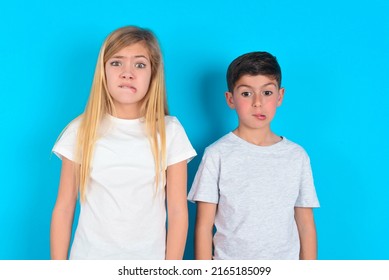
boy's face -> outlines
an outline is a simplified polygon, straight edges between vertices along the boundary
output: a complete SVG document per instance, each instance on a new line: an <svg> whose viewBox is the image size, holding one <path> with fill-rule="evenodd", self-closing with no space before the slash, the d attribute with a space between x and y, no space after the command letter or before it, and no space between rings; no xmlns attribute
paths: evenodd
<svg viewBox="0 0 389 280"><path fill-rule="evenodd" d="M263 75L257 75L253 76L247 75L243 75L236 83L232 93L230 92L225 92L226 100L229 107L236 110L239 120L239 126L242 128L256 129L269 128L276 111L276 108L281 105L284 95L284 88L280 89L276 80Z"/></svg>

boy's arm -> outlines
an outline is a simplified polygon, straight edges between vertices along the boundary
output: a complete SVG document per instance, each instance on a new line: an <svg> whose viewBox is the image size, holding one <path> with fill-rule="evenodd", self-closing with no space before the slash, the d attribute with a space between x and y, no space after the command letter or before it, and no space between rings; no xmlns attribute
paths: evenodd
<svg viewBox="0 0 389 280"><path fill-rule="evenodd" d="M187 161L185 160L167 167L167 183L166 188L168 220L167 238L165 259L176 259L174 260L182 259L184 252L187 235L188 225L188 214L186 194L187 186Z"/></svg>
<svg viewBox="0 0 389 280"><path fill-rule="evenodd" d="M317 242L316 229L313 214L312 208L295 207L295 218L297 225L299 234L300 242L300 260L313 260L317 259Z"/></svg>
<svg viewBox="0 0 389 280"><path fill-rule="evenodd" d="M50 234L50 247L51 259L67 259L70 242L72 228L75 209L77 198L77 189L75 177L75 164L70 160L64 157L62 159L62 164L59 188L56 202L52 214Z"/></svg>
<svg viewBox="0 0 389 280"><path fill-rule="evenodd" d="M213 248L212 242L213 238L213 228L216 214L217 204L197 201L197 210L195 232L195 258L198 260L212 260L213 258L212 248Z"/></svg>

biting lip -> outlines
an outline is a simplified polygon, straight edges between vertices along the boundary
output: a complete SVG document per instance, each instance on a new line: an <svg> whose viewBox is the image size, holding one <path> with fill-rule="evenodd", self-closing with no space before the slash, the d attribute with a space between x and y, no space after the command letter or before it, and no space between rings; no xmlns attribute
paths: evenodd
<svg viewBox="0 0 389 280"><path fill-rule="evenodd" d="M128 84L122 84L118 86L120 88L125 89L129 89L133 92L136 92L136 88Z"/></svg>

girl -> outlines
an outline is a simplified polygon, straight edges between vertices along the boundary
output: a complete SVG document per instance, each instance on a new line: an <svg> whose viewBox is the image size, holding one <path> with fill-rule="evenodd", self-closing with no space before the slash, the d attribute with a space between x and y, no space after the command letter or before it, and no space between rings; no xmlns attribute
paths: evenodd
<svg viewBox="0 0 389 280"><path fill-rule="evenodd" d="M51 230L51 259L67 259L76 202L79 193L81 204L80 216L70 254L70 259L182 259L187 234L188 220L186 196L187 162L196 155L179 121L174 117L168 116L162 58L158 42L151 31L130 25L112 32L106 39L101 48L97 63L89 100L84 113L69 124L52 151L62 159L62 165L58 196L52 215ZM166 234L166 214L165 203L167 203L168 225Z"/></svg>

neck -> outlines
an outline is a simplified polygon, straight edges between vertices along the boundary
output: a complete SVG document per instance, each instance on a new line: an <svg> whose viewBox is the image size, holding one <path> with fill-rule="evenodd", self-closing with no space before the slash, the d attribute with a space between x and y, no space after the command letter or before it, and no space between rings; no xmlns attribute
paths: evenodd
<svg viewBox="0 0 389 280"><path fill-rule="evenodd" d="M115 106L115 111L111 113L114 116L121 119L137 119L141 117L140 109L138 107L131 104L132 105L124 106Z"/></svg>
<svg viewBox="0 0 389 280"><path fill-rule="evenodd" d="M281 141L283 139L275 134L269 129L265 129L261 130L253 129L252 130L248 129L244 129L241 127L239 127L233 131L234 134L246 141L252 144L260 146L270 146L275 144Z"/></svg>

